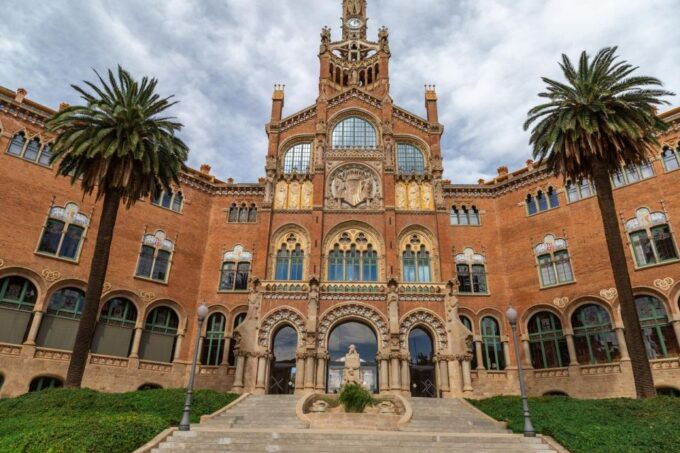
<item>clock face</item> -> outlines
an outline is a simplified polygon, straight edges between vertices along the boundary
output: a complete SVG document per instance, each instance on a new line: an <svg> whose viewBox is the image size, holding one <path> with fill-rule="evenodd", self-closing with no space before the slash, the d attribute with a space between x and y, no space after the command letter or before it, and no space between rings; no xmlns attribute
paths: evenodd
<svg viewBox="0 0 680 453"><path fill-rule="evenodd" d="M353 29L357 29L361 27L362 23L362 21L358 18L350 18L347 23L349 27Z"/></svg>

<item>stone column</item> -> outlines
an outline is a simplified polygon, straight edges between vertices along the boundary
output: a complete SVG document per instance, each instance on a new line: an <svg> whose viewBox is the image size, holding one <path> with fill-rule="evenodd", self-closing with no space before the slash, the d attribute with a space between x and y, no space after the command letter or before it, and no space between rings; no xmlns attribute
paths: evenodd
<svg viewBox="0 0 680 453"><path fill-rule="evenodd" d="M462 380L461 365L459 359L448 360L448 366L449 386L452 396L457 397L462 396Z"/></svg>
<svg viewBox="0 0 680 453"><path fill-rule="evenodd" d="M243 391L244 385L245 361L245 357L237 353L236 364L235 378L233 386L233 391L236 393L240 393Z"/></svg>
<svg viewBox="0 0 680 453"><path fill-rule="evenodd" d="M224 340L224 347L222 357L220 364L221 365L227 364L229 352L229 350L231 343L232 339L230 336L226 336Z"/></svg>
<svg viewBox="0 0 680 453"><path fill-rule="evenodd" d="M143 328L141 327L135 327L134 329L132 346L129 358L139 358L139 351L141 339Z"/></svg>
<svg viewBox="0 0 680 453"><path fill-rule="evenodd" d="M616 327L615 330L619 346L621 357L621 361L629 361L630 359L626 343L625 338L624 332L622 327Z"/></svg>
<svg viewBox="0 0 680 453"><path fill-rule="evenodd" d="M175 348L173 362L178 361L180 357L181 353L182 339L183 341L184 334L182 333L177 335L177 338L175 344Z"/></svg>
<svg viewBox="0 0 680 453"><path fill-rule="evenodd" d="M410 395L410 363L407 357L401 360L401 390L404 395Z"/></svg>
<svg viewBox="0 0 680 453"><path fill-rule="evenodd" d="M435 397L437 398L441 398L441 387L442 377L440 371L440 365L441 361L439 359L435 359L434 361L435 381L435 389L436 393Z"/></svg>
<svg viewBox="0 0 680 453"><path fill-rule="evenodd" d="M313 353L308 352L307 355L305 367L305 377L304 386L305 390L309 390L314 391L315 365L315 358Z"/></svg>
<svg viewBox="0 0 680 453"><path fill-rule="evenodd" d="M43 315L43 311L34 311L33 316L30 327L28 336L24 344L29 345L35 345L35 342L41 322Z"/></svg>
<svg viewBox="0 0 680 453"><path fill-rule="evenodd" d="M264 387L265 393L268 393L269 385L271 380L270 375L271 371L271 367L273 359L273 354L269 354L267 355L265 363L266 363L265 370L265 376Z"/></svg>
<svg viewBox="0 0 680 453"><path fill-rule="evenodd" d="M530 344L528 340L527 339L523 339L521 340L522 346L522 348L524 355L521 362L522 363L524 368L527 369L533 369L533 367L531 361L531 355Z"/></svg>
<svg viewBox="0 0 680 453"><path fill-rule="evenodd" d="M676 321L672 321L672 326L673 326L676 338L676 340L680 346L680 320L674 320Z"/></svg>
<svg viewBox="0 0 680 453"><path fill-rule="evenodd" d="M444 359L439 361L439 374L440 376L439 387L443 394L444 393L449 394L450 390L449 379L448 367L449 361Z"/></svg>
<svg viewBox="0 0 680 453"><path fill-rule="evenodd" d="M519 363L519 357L516 358L516 362L515 367L511 366L510 357L509 343L508 340L504 340L503 342L502 340L502 346L504 357L505 365L506 369L511 368L516 368Z"/></svg>
<svg viewBox="0 0 680 453"><path fill-rule="evenodd" d="M485 370L483 356L482 349L482 345L481 341L475 341L475 352L477 360L477 370Z"/></svg>
<svg viewBox="0 0 680 453"><path fill-rule="evenodd" d="M264 393L265 389L265 384L266 362L266 355L262 355L257 358L257 371L256 378L255 393Z"/></svg>
<svg viewBox="0 0 680 453"><path fill-rule="evenodd" d="M469 360L462 361L463 387L463 392L471 392L473 391L471 375L471 361Z"/></svg>
<svg viewBox="0 0 680 453"><path fill-rule="evenodd" d="M317 392L325 393L326 364L326 358L323 354L319 354L317 358L316 379L316 383L315 387Z"/></svg>
<svg viewBox="0 0 680 453"><path fill-rule="evenodd" d="M296 393L302 391L304 388L305 364L305 358L303 354L297 354L296 357L296 367L295 390Z"/></svg>
<svg viewBox="0 0 680 453"><path fill-rule="evenodd" d="M400 391L401 387L400 382L400 378L399 359L397 354L392 354L390 357L391 366L390 371L390 391Z"/></svg>
<svg viewBox="0 0 680 453"><path fill-rule="evenodd" d="M565 335L570 361L569 366L578 366L579 364L575 347L574 338L573 334L567 333Z"/></svg>
<svg viewBox="0 0 680 453"><path fill-rule="evenodd" d="M380 364L380 368L379 383L380 393L383 393L389 391L389 360L382 358L379 360Z"/></svg>

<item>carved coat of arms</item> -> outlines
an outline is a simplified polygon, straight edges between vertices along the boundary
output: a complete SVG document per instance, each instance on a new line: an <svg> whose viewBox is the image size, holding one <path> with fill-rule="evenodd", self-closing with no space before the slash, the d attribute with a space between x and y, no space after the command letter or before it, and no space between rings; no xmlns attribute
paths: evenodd
<svg viewBox="0 0 680 453"><path fill-rule="evenodd" d="M330 178L329 197L328 203L329 207L344 208L364 208L379 207L380 199L380 187L377 178L373 172L366 167L355 165L344 166L334 172Z"/></svg>

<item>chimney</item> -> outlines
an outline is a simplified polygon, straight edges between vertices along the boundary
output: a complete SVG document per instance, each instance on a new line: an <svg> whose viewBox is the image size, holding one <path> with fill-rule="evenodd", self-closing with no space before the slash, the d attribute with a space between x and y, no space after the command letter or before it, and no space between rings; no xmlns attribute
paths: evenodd
<svg viewBox="0 0 680 453"><path fill-rule="evenodd" d="M234 184L234 179L232 178L228 178L227 181L228 184Z"/></svg>
<svg viewBox="0 0 680 453"><path fill-rule="evenodd" d="M526 161L526 165L528 170L530 171L534 169L534 161L530 159Z"/></svg>
<svg viewBox="0 0 680 453"><path fill-rule="evenodd" d="M16 94L14 100L19 103L22 103L27 94L27 91L23 88L19 88L16 90Z"/></svg>
<svg viewBox="0 0 680 453"><path fill-rule="evenodd" d="M65 102L61 102L59 105L59 110L60 112L64 110L70 106L69 104Z"/></svg>
<svg viewBox="0 0 680 453"><path fill-rule="evenodd" d="M498 175L500 177L507 176L509 172L508 167L506 166L502 166L497 169Z"/></svg>
<svg viewBox="0 0 680 453"><path fill-rule="evenodd" d="M285 85L278 84L274 86L274 90L272 99L272 103L271 122L279 122L282 117L282 113L284 105L284 95Z"/></svg>
<svg viewBox="0 0 680 453"><path fill-rule="evenodd" d="M428 122L436 124L438 123L437 95L435 89L435 85L425 85L425 102L427 117Z"/></svg>
<svg viewBox="0 0 680 453"><path fill-rule="evenodd" d="M200 172L207 175L210 175L211 167L210 165L206 164L202 164L200 167Z"/></svg>

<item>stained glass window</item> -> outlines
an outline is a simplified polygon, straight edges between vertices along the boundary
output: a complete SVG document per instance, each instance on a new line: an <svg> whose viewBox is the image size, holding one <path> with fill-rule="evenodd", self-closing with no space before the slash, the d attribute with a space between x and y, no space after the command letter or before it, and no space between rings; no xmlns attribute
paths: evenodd
<svg viewBox="0 0 680 453"><path fill-rule="evenodd" d="M211 366L216 366L221 365L224 354L224 345L225 341L224 336L226 324L226 320L223 314L219 313L214 313L208 318L205 337L203 340L203 346L201 350L201 364Z"/></svg>
<svg viewBox="0 0 680 453"><path fill-rule="evenodd" d="M483 318L481 322L482 338L482 350L484 367L488 370L504 370L506 365L501 341L499 323L493 318L488 316Z"/></svg>
<svg viewBox="0 0 680 453"><path fill-rule="evenodd" d="M71 202L64 207L54 207L50 209L50 213L44 228L38 247L38 252L72 260L77 260L86 228L90 222L85 215L79 212L79 207Z"/></svg>
<svg viewBox="0 0 680 453"><path fill-rule="evenodd" d="M284 172L289 174L296 173L308 173L310 169L311 143L302 143L292 146L285 154L283 168Z"/></svg>
<svg viewBox="0 0 680 453"><path fill-rule="evenodd" d="M398 143L397 146L397 165L399 173L406 174L423 174L425 170L425 164L422 152L416 147L410 144Z"/></svg>
<svg viewBox="0 0 680 453"><path fill-rule="evenodd" d="M109 325L129 328L134 327L137 317L137 310L134 304L129 300L125 298L114 298L107 302L102 309L100 317L100 322Z"/></svg>
<svg viewBox="0 0 680 453"><path fill-rule="evenodd" d="M646 295L637 295L635 300L641 327L647 353L649 359L659 359L678 356L679 352L678 342L672 325L668 317L664 304L657 297Z"/></svg>
<svg viewBox="0 0 680 453"><path fill-rule="evenodd" d="M608 363L618 360L620 356L618 341L615 333L612 327L610 316L604 308L596 304L588 304L578 308L574 313L571 320L574 333L574 341L578 362L582 364L587 364Z"/></svg>
<svg viewBox="0 0 680 453"><path fill-rule="evenodd" d="M65 288L56 292L51 296L48 304L47 313L56 316L65 317L75 319L79 319L81 314L85 298L85 294L82 290L75 288Z"/></svg>
<svg viewBox="0 0 680 453"><path fill-rule="evenodd" d="M367 121L358 117L350 117L341 121L334 129L332 135L332 145L334 149L347 148L376 148L376 132L373 126Z"/></svg>
<svg viewBox="0 0 680 453"><path fill-rule="evenodd" d="M563 333L560 320L552 313L545 311L532 316L528 323L529 340L532 366L537 369L548 368L565 367L569 365L569 355L566 340Z"/></svg>
<svg viewBox="0 0 680 453"><path fill-rule="evenodd" d="M22 277L16 276L10 276L0 279L0 307L6 307L26 311L32 311L37 299L37 291L34 285L28 280Z"/></svg>
<svg viewBox="0 0 680 453"><path fill-rule="evenodd" d="M147 317L145 329L152 332L175 335L179 325L179 319L174 310L166 306L161 306L152 310Z"/></svg>

